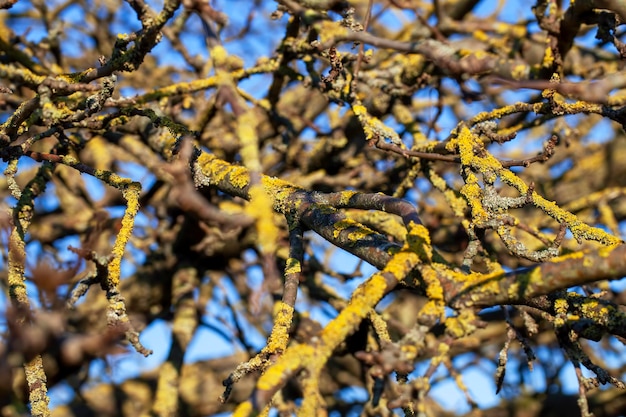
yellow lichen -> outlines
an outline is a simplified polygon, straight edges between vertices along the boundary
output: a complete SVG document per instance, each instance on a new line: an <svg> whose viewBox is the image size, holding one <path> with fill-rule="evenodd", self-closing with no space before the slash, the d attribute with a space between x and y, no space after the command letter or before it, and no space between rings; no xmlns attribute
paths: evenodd
<svg viewBox="0 0 626 417"><path fill-rule="evenodd" d="M263 375L259 379L256 386L258 390L265 391L270 390L281 383L279 382L287 375L302 366L303 362L314 356L315 351L315 347L310 345L296 344L298 343L290 345L278 362L267 369Z"/></svg>
<svg viewBox="0 0 626 417"><path fill-rule="evenodd" d="M474 322L476 318L475 314L470 310L463 310L458 316L454 317L450 317L445 320L446 330L448 334L457 339L463 337L467 336L474 332L476 329Z"/></svg>
<svg viewBox="0 0 626 417"><path fill-rule="evenodd" d="M528 78L529 68L527 65L521 64L519 64L512 68L511 75L512 79L517 80L522 80Z"/></svg>
<svg viewBox="0 0 626 417"><path fill-rule="evenodd" d="M527 30L525 26L499 22L495 24L495 28L496 33L501 34L509 34L515 38L523 38L526 36Z"/></svg>
<svg viewBox="0 0 626 417"><path fill-rule="evenodd" d="M349 210L345 212L350 218L360 223L365 224L380 232L382 232L392 237L398 241L402 242L406 240L406 235L407 231L405 225L403 224L398 216L384 212L378 211Z"/></svg>
<svg viewBox="0 0 626 417"><path fill-rule="evenodd" d="M334 224L333 237L338 238L340 234L350 228L353 229L348 233L347 237L349 240L354 242L367 237L375 232L368 228L360 224L349 218L346 218L339 221Z"/></svg>
<svg viewBox="0 0 626 417"><path fill-rule="evenodd" d="M24 279L24 260L26 256L25 249L25 244L23 238L16 227L13 227L9 240L8 255L8 274L9 296L14 303L21 306L29 306L29 299Z"/></svg>
<svg viewBox="0 0 626 417"><path fill-rule="evenodd" d="M418 256L414 253L407 251L401 251L394 254L391 261L386 265L385 270L386 272L390 272L397 280L403 279L408 273L411 269L407 269L410 265L414 265L419 260Z"/></svg>
<svg viewBox="0 0 626 417"><path fill-rule="evenodd" d="M141 188L139 183L133 182L123 189L122 193L127 202L127 206L121 221L121 227L118 233L111 253L112 257L108 270L109 274L108 279L108 284L110 288L118 287L121 273L121 262L125 249L127 243L131 236L134 225L135 218L139 209L139 199Z"/></svg>
<svg viewBox="0 0 626 417"><path fill-rule="evenodd" d="M107 147L109 145L107 141L100 136L96 136L87 142L85 148L93 157L94 168L101 170L104 170L110 167L113 156L109 151Z"/></svg>
<svg viewBox="0 0 626 417"><path fill-rule="evenodd" d="M348 204L350 200L357 192L353 191L342 191L340 194L340 200L339 204L342 205L348 205Z"/></svg>
<svg viewBox="0 0 626 417"><path fill-rule="evenodd" d="M289 257L286 262L285 270L285 274L297 274L301 272L302 271L301 266L301 264L299 260L295 258Z"/></svg>
<svg viewBox="0 0 626 417"><path fill-rule="evenodd" d="M418 347L414 345L410 345L402 344L401 346L401 350L404 354L408 360L412 360L416 358L419 353Z"/></svg>
<svg viewBox="0 0 626 417"><path fill-rule="evenodd" d="M435 300L430 300L420 309L419 314L425 316L440 317L445 312L444 307L441 302L433 301Z"/></svg>
<svg viewBox="0 0 626 417"><path fill-rule="evenodd" d="M347 73L346 74L346 78L344 82L344 85L342 89L342 93L346 96L348 96L350 94L350 90L352 83L353 74L349 72Z"/></svg>
<svg viewBox="0 0 626 417"><path fill-rule="evenodd" d="M551 46L547 46L544 52L544 58L543 56L542 66L545 68L550 68L554 63L554 58L555 60L552 50Z"/></svg>
<svg viewBox="0 0 626 417"><path fill-rule="evenodd" d="M458 149L463 166L471 167L487 176L496 173L504 183L515 188L523 195L527 194L529 189L525 182L513 172L503 168L502 164L492 155L484 149L483 145L477 140L467 126L461 125L456 138L450 141L446 148L452 151ZM547 200L534 191L531 195L532 203L558 222L567 224L576 239L580 240L585 239L598 241L606 245L612 245L621 243L620 239L599 228L594 228L581 221L573 214L562 209L554 202ZM472 209L472 218L476 222L487 220L487 214L481 204L482 191L478 183L478 179L473 172L466 170L466 184L460 191L466 198ZM474 147L481 148L481 157L476 156Z"/></svg>
<svg viewBox="0 0 626 417"><path fill-rule="evenodd" d="M400 123L406 125L413 123L413 116L408 108L404 105L400 103L396 103L392 109L393 114L396 120Z"/></svg>
<svg viewBox="0 0 626 417"><path fill-rule="evenodd" d="M619 247L621 245L612 245L604 247L600 247L597 252L598 256L602 258L606 258L611 255L611 254L614 250L615 249Z"/></svg>
<svg viewBox="0 0 626 417"><path fill-rule="evenodd" d="M220 210L230 214L239 214L243 212L244 212L244 210L241 205L229 200L225 200L227 201L221 201L218 206Z"/></svg>
<svg viewBox="0 0 626 417"><path fill-rule="evenodd" d="M381 315L380 315L372 308L369 313L368 317L377 336L381 341L387 342L391 342L391 339L387 325L387 323Z"/></svg>
<svg viewBox="0 0 626 417"><path fill-rule="evenodd" d="M438 355L443 356L447 355L450 350L450 345L446 343L439 343L437 349Z"/></svg>
<svg viewBox="0 0 626 417"><path fill-rule="evenodd" d="M554 307L555 313L562 315L566 314L568 309L569 305L566 299L562 298L560 298L554 301Z"/></svg>
<svg viewBox="0 0 626 417"><path fill-rule="evenodd" d="M609 305L605 305L601 304L598 300L586 299L581 306L581 310L584 316L584 317L593 319L595 321L600 323L605 324L609 321L611 316L615 311L615 307Z"/></svg>
<svg viewBox="0 0 626 417"><path fill-rule="evenodd" d="M235 409L232 415L232 417L246 417L250 416L253 412L254 408L252 402L250 401L245 401L241 403L235 408Z"/></svg>
<svg viewBox="0 0 626 417"><path fill-rule="evenodd" d="M387 287L386 281L384 277L381 273L377 273L356 289L353 293L349 303L334 320L329 323L324 330L321 338L332 345L336 345L345 338L349 329L354 329L360 322L362 318L366 317L371 308L382 298ZM326 348L322 354L324 358L328 358L333 351Z"/></svg>
<svg viewBox="0 0 626 417"><path fill-rule="evenodd" d="M230 172L230 165L224 161L217 159L214 155L204 152L197 158L197 163L198 167L202 170L202 172L213 184L221 182Z"/></svg>
<svg viewBox="0 0 626 417"><path fill-rule="evenodd" d="M358 104L353 104L352 108L353 112L359 121L368 140L372 140L380 138L389 138L394 144L403 145L396 131L386 126L385 124L375 117L371 116L363 105L356 103Z"/></svg>
<svg viewBox="0 0 626 417"><path fill-rule="evenodd" d="M439 282L437 274L435 270L427 265L424 265L420 270L423 279L426 285L426 293L427 297L431 300L437 300L441 301L444 299L444 295L443 288Z"/></svg>
<svg viewBox="0 0 626 417"><path fill-rule="evenodd" d="M243 188L249 185L250 177L248 171L242 167L231 167L226 174L230 173L230 182L234 187L239 188Z"/></svg>
<svg viewBox="0 0 626 417"><path fill-rule="evenodd" d="M293 307L281 301L275 304L274 309L274 323L270 337L269 336L267 345L264 350L273 354L280 353L286 349L289 337L289 332L292 323L294 311Z"/></svg>
<svg viewBox="0 0 626 417"><path fill-rule="evenodd" d="M212 48L210 52L211 52L211 57L213 60L215 66L218 67L223 66L226 61L228 56L228 52L226 50L222 45L218 44Z"/></svg>
<svg viewBox="0 0 626 417"><path fill-rule="evenodd" d="M484 31L480 30L476 30L473 34L474 38L482 42L487 42L491 39L489 37Z"/></svg>
<svg viewBox="0 0 626 417"><path fill-rule="evenodd" d="M326 43L334 38L338 38L345 37L349 32L349 28L342 26L337 22L330 20L324 20L317 23L316 28L320 36L320 43Z"/></svg>
<svg viewBox="0 0 626 417"><path fill-rule="evenodd" d="M262 253L275 253L279 236L280 230L274 221L273 201L261 184L251 186L249 191L250 199L250 203L246 209L247 213L256 220L256 228L258 235L258 240Z"/></svg>
<svg viewBox="0 0 626 417"><path fill-rule="evenodd" d="M352 108L353 112L355 115L355 116L359 117L367 114L367 110L366 110L365 106L361 105L353 105Z"/></svg>
<svg viewBox="0 0 626 417"><path fill-rule="evenodd" d="M244 165L250 170L254 172L261 172L262 169L259 158L258 141L256 130L256 126L258 125L258 121L253 111L249 110L238 117L237 122L236 133L242 146L240 152Z"/></svg>

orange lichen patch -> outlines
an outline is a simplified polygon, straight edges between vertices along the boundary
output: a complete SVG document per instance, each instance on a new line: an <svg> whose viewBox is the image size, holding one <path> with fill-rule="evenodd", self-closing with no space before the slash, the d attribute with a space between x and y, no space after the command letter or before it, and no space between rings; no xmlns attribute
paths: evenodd
<svg viewBox="0 0 626 417"><path fill-rule="evenodd" d="M502 276L502 272L493 272L489 274L483 274L474 272L467 275L460 273L454 272L452 276L459 277L457 278L463 277L456 282L464 282L463 289L480 288L480 292L484 294L499 294L501 290L499 286L499 281Z"/></svg>
<svg viewBox="0 0 626 417"><path fill-rule="evenodd" d="M481 223L487 220L488 216L482 204L483 192L479 184L479 181L475 174L469 170L466 170L466 184L461 188L460 192L466 199L472 211L472 218L475 223ZM462 125L456 139L450 142L457 148L460 155L463 166L469 167L475 165L478 158L474 154L474 147L479 145L477 139L467 127ZM493 171L484 165L480 172L488 172Z"/></svg>
<svg viewBox="0 0 626 417"><path fill-rule="evenodd" d="M414 118L411 112L408 107L400 103L395 103L392 109L393 114L396 120L401 124L408 125L414 122Z"/></svg>
<svg viewBox="0 0 626 417"><path fill-rule="evenodd" d="M346 72L346 77L342 90L341 90L344 95L347 96L350 94L351 85L353 77L352 73L348 72L347 74ZM339 52L336 53L339 55Z"/></svg>
<svg viewBox="0 0 626 417"><path fill-rule="evenodd" d="M526 274L525 274L527 282L527 287L531 287L534 288L542 284L543 284L545 278L542 273L540 268L533 268Z"/></svg>
<svg viewBox="0 0 626 417"><path fill-rule="evenodd" d="M218 45L214 46L210 51L211 57L216 67L221 66L225 63L228 56L228 54L226 50L223 46L218 44Z"/></svg>
<svg viewBox="0 0 626 417"><path fill-rule="evenodd" d="M51 101L47 101L42 104L41 109L42 113L47 119L58 120L62 120L73 115L73 111L69 108L63 103L55 103Z"/></svg>
<svg viewBox="0 0 626 417"><path fill-rule="evenodd" d="M317 416L321 417L324 415L322 411L325 407L325 402L319 391L319 381L321 370L321 366L319 366L319 362L313 362L312 366L309 369L309 378L306 378L302 383L303 401L298 414L304 416Z"/></svg>
<svg viewBox="0 0 626 417"><path fill-rule="evenodd" d="M610 205L603 201L597 207L598 212L599 210L601 220L607 227L610 230L615 234L619 234L619 226L615 214L611 208Z"/></svg>
<svg viewBox="0 0 626 417"><path fill-rule="evenodd" d="M37 355L29 361L24 363L25 376L30 390L29 397L31 404L31 415L38 416L50 416L48 391L46 382L48 381L44 369L43 361L41 355Z"/></svg>
<svg viewBox="0 0 626 417"><path fill-rule="evenodd" d="M187 94L216 87L224 82L224 72L217 75L189 82L183 82L174 84L158 89L152 91L133 99L134 103L141 104L152 101L157 101L164 97L169 97L175 95ZM240 57L228 56L224 61L232 70L227 74L227 78L233 81L237 81L254 74L269 73L277 70L279 66L279 61L275 59L259 59L256 66L246 69L242 69L243 63ZM93 70L82 71L78 76L79 78Z"/></svg>
<svg viewBox="0 0 626 417"><path fill-rule="evenodd" d="M564 112L567 114L590 113L601 113L602 109L602 104L591 103L584 101L577 101L572 103L562 102L564 103L559 103L563 108Z"/></svg>
<svg viewBox="0 0 626 417"><path fill-rule="evenodd" d="M461 374L457 374L454 376L455 382L460 389L465 392L467 392L467 387L463 382Z"/></svg>
<svg viewBox="0 0 626 417"><path fill-rule="evenodd" d="M484 121L500 119L503 117L519 112L519 107L525 103L517 103L501 107L493 110L489 112L483 112L479 113L470 119L467 123L468 126L473 126ZM454 151L456 144L451 141L445 148L451 151ZM536 103L533 107L535 112L539 111L542 107L544 103Z"/></svg>
<svg viewBox="0 0 626 417"><path fill-rule="evenodd" d="M450 345L446 343L439 343L437 346L437 356L433 357L432 362L433 365L438 365L445 359L448 354L450 350Z"/></svg>
<svg viewBox="0 0 626 417"><path fill-rule="evenodd" d="M179 373L173 363L169 361L165 361L159 368L159 388L156 393L153 408L154 414L163 415L171 415L176 414L177 410L178 383Z"/></svg>
<svg viewBox="0 0 626 417"><path fill-rule="evenodd" d="M501 268L494 268L494 270L489 273L472 272L468 274L450 269L447 265L439 263L433 263L431 267L439 273L437 274L444 275L454 282L463 284L459 291L464 291L473 287L480 287L482 291L497 293L499 292L498 282L498 278L501 277L503 272Z"/></svg>
<svg viewBox="0 0 626 417"><path fill-rule="evenodd" d="M583 313L586 317L590 317L599 313L598 307L601 303L597 300L593 299L588 299L581 305L581 309ZM601 308L600 310L605 310L606 313L606 309ZM606 314L600 314L600 316L604 316Z"/></svg>
<svg viewBox="0 0 626 417"><path fill-rule="evenodd" d="M595 263L597 261L595 261L589 257L584 257L583 260L583 267L587 268L592 267Z"/></svg>
<svg viewBox="0 0 626 417"><path fill-rule="evenodd" d="M443 193L445 199L455 215L455 216L460 217L464 217L464 213L467 208L467 201L457 195L451 187L449 187L444 178L440 176L433 170L428 170L428 177L435 188L436 188Z"/></svg>
<svg viewBox="0 0 626 417"><path fill-rule="evenodd" d="M122 177L116 174L106 170L94 170L94 176L99 179L110 185L114 186L117 188L124 188L134 182L131 179ZM64 163L67 159L71 158L64 158ZM135 185L139 185L139 183L134 183Z"/></svg>

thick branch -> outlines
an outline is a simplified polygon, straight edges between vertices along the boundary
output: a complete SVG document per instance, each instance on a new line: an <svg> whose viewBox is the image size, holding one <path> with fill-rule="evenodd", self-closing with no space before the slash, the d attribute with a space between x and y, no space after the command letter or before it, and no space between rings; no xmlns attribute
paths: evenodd
<svg viewBox="0 0 626 417"><path fill-rule="evenodd" d="M602 248L588 252L578 252L548 261L534 267L515 271L507 274L488 277L484 280L467 287L455 294L451 294L450 303L455 306L471 305L485 307L503 304L521 304L530 299L557 291L598 281L619 279L626 275L626 245L623 244L608 248Z"/></svg>

